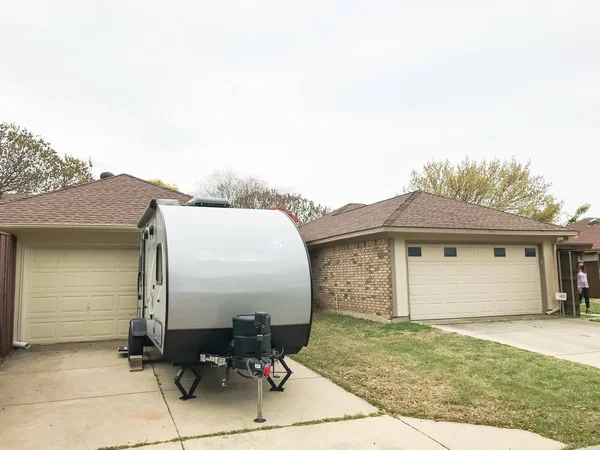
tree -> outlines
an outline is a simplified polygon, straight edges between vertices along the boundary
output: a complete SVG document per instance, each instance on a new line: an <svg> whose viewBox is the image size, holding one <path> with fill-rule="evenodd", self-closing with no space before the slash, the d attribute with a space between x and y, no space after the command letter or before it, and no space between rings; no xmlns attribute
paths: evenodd
<svg viewBox="0 0 600 450"><path fill-rule="evenodd" d="M169 184L159 179L149 179L151 180L146 180L148 181L159 186L172 190L178 191L178 187L174 184Z"/></svg>
<svg viewBox="0 0 600 450"><path fill-rule="evenodd" d="M251 176L242 177L232 170L227 171L215 171L199 186L197 194L201 195L228 199L234 208L259 209L267 209L274 208L286 210L296 217L302 224L315 219L327 213L330 209L296 193L274 188L261 179Z"/></svg>
<svg viewBox="0 0 600 450"><path fill-rule="evenodd" d="M590 204L584 204L577 208L575 212L567 219L566 224L567 225L569 225L579 221L582 216L587 213L591 206Z"/></svg>
<svg viewBox="0 0 600 450"><path fill-rule="evenodd" d="M467 158L461 162L454 164L447 160L441 161L431 161L425 164L421 172L412 171L409 184L403 188L404 192L420 190L445 197L485 206L549 223L557 220L563 204L549 192L551 184L545 181L543 177L531 173L530 162L523 164L514 159L503 161L497 158L491 161L483 160L479 162Z"/></svg>
<svg viewBox="0 0 600 450"><path fill-rule="evenodd" d="M53 149L49 143L25 129L13 124L0 123L0 193L38 194L92 181L91 161L86 162L70 155L61 156Z"/></svg>

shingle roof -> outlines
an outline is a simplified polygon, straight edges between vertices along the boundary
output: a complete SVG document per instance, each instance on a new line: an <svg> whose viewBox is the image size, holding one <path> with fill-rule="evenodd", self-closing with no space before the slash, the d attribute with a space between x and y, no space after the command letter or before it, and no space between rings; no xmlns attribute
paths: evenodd
<svg viewBox="0 0 600 450"><path fill-rule="evenodd" d="M0 203L3 203L17 200L29 197L28 196L23 194L21 194L1 193L3 194L0 194Z"/></svg>
<svg viewBox="0 0 600 450"><path fill-rule="evenodd" d="M183 193L167 189L141 179L126 174L123 174L48 193L0 204L0 227L4 224L38 224L42 227L46 224L118 226L137 226L137 222L152 199L175 199L183 203L188 201L191 197Z"/></svg>
<svg viewBox="0 0 600 450"><path fill-rule="evenodd" d="M310 242L356 232L385 227L484 230L513 231L572 231L562 227L503 212L493 209L446 198L419 191L412 192L368 205L349 204L302 226L300 230L306 242Z"/></svg>
<svg viewBox="0 0 600 450"><path fill-rule="evenodd" d="M579 236L575 237L569 238L569 242L584 243L592 243L592 251L600 251L600 225L592 227L588 227L589 222L594 218L586 218L570 225L569 227L580 232Z"/></svg>

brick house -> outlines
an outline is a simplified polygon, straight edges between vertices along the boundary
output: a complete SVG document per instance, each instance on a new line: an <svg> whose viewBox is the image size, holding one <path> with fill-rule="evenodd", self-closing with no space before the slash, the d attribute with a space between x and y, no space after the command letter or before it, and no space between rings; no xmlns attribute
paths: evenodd
<svg viewBox="0 0 600 450"><path fill-rule="evenodd" d="M556 306L555 294L558 290L556 243L578 235L576 231L483 207L417 191L368 205L350 203L300 228L309 249L313 273L313 289L316 308L351 312L405 320L417 320L535 314L541 314Z"/></svg>

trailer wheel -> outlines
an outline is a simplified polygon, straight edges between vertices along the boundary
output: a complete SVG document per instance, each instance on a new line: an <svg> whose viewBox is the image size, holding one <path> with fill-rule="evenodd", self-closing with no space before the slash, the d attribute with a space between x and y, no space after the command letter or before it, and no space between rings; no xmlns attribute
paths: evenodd
<svg viewBox="0 0 600 450"><path fill-rule="evenodd" d="M128 353L129 357L134 356L139 356L143 355L143 338L138 337L133 335L133 321L130 322L128 341Z"/></svg>

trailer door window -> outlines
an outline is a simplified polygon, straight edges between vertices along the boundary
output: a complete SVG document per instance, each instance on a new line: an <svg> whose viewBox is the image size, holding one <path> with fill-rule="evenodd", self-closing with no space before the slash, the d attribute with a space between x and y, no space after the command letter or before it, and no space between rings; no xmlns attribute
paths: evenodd
<svg viewBox="0 0 600 450"><path fill-rule="evenodd" d="M155 280L157 285L162 285L163 281L163 262L162 245L163 244L159 243L156 248L156 269Z"/></svg>

